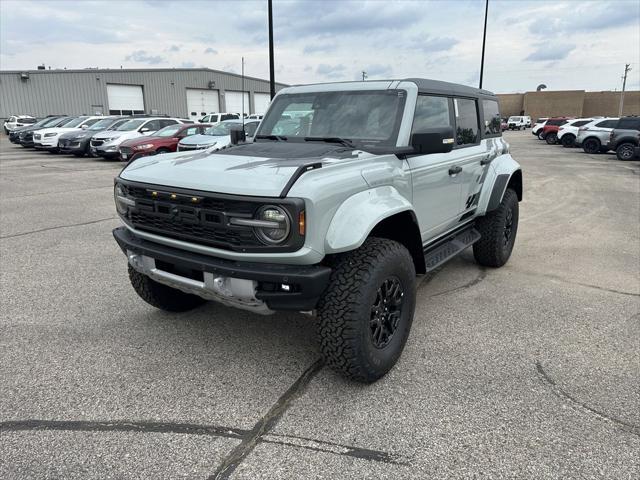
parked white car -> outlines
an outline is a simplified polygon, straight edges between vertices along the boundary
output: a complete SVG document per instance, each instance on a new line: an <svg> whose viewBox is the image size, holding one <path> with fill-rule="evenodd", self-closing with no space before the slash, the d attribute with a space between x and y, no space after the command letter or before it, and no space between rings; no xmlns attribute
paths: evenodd
<svg viewBox="0 0 640 480"><path fill-rule="evenodd" d="M510 116L507 122L509 130L518 130L525 129L531 126L531 118L528 116Z"/></svg>
<svg viewBox="0 0 640 480"><path fill-rule="evenodd" d="M81 116L66 124L62 127L48 128L34 131L33 136L34 148L42 150L47 150L54 153L59 151L58 142L60 136L65 133L73 131L77 131L85 129L104 118L101 116Z"/></svg>
<svg viewBox="0 0 640 480"><path fill-rule="evenodd" d="M176 124L190 123L188 120L176 118L158 117L138 117L130 120L124 123L115 129L98 133L92 137L90 145L90 152L94 155L101 156L104 158L119 158L119 153L118 147L123 141L146 135L150 135L164 127Z"/></svg>
<svg viewBox="0 0 640 480"><path fill-rule="evenodd" d="M247 117L248 120L261 120L263 117L263 115L261 114L252 114Z"/></svg>
<svg viewBox="0 0 640 480"><path fill-rule="evenodd" d="M215 124L224 121L229 120L240 119L240 114L236 113L211 113L198 120L201 123L206 123Z"/></svg>
<svg viewBox="0 0 640 480"><path fill-rule="evenodd" d="M579 128L592 122L596 118L581 118L577 119L571 120L569 122L563 125L559 126L557 137L557 142L562 144L566 148L572 147L575 145L575 141L578 135Z"/></svg>
<svg viewBox="0 0 640 480"><path fill-rule="evenodd" d="M37 119L31 116L25 115L11 115L4 123L4 130L7 135L9 132L21 127L33 124L37 122Z"/></svg>
<svg viewBox="0 0 640 480"><path fill-rule="evenodd" d="M536 137L541 130L542 130L548 119L548 117L539 117L533 125L531 134L532 133Z"/></svg>

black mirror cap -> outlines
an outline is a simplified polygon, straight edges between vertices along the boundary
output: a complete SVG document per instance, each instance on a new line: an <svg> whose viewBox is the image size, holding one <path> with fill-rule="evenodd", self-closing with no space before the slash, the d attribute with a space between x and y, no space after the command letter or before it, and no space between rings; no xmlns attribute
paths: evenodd
<svg viewBox="0 0 640 480"><path fill-rule="evenodd" d="M413 147L415 154L449 153L455 145L455 133L453 127L449 126L444 127L430 128L422 132L413 133L411 137L411 146Z"/></svg>
<svg viewBox="0 0 640 480"><path fill-rule="evenodd" d="M242 143L246 141L246 132L241 128L235 127L230 130L230 134L231 144L236 145L240 143Z"/></svg>

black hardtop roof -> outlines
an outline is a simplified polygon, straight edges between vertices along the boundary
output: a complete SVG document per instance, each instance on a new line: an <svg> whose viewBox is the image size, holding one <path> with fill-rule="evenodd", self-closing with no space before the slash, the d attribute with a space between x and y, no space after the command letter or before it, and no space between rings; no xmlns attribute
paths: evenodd
<svg viewBox="0 0 640 480"><path fill-rule="evenodd" d="M403 81L412 82L416 84L420 93L430 93L446 95L451 95L451 94L470 97L488 97L497 98L495 94L489 91L459 84L436 80L417 78L407 78L402 80Z"/></svg>

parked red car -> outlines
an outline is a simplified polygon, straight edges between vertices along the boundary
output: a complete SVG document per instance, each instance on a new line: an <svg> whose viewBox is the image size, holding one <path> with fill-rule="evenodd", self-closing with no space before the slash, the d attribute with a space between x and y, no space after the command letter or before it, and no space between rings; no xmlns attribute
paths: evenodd
<svg viewBox="0 0 640 480"><path fill-rule="evenodd" d="M566 124L568 121L573 119L573 117L553 117L548 119L543 128L538 135L539 140L545 140L549 144L556 144L558 140L557 134L560 126Z"/></svg>
<svg viewBox="0 0 640 480"><path fill-rule="evenodd" d="M119 147L120 160L125 161L130 161L145 156L173 152L175 152L179 141L185 137L197 134L203 134L205 130L211 126L210 124L175 124L167 126L157 131L149 136L144 136L122 142Z"/></svg>

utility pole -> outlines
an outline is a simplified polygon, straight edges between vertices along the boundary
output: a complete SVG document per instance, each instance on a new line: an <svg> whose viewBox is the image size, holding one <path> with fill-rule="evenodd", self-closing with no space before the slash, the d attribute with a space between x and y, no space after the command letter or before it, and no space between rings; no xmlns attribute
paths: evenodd
<svg viewBox="0 0 640 480"><path fill-rule="evenodd" d="M483 83L484 60L485 56L486 37L487 27L488 12L489 0L486 0L485 13L484 25L483 38L482 48L481 63L480 75L479 84L479 88L482 89Z"/></svg>
<svg viewBox="0 0 640 480"><path fill-rule="evenodd" d="M362 81L366 81L365 80L367 77L367 73L364 71L362 71Z"/></svg>
<svg viewBox="0 0 640 480"><path fill-rule="evenodd" d="M273 32L273 23L272 4L272 0L268 0L268 25L269 47L269 54L270 76L270 92L271 100L275 95L275 82L274 59Z"/></svg>
<svg viewBox="0 0 640 480"><path fill-rule="evenodd" d="M623 84L620 98L619 111L619 117L622 117L623 113L624 100L624 96L625 92L627 75L630 70L631 70L630 65L631 64L626 64L623 78Z"/></svg>
<svg viewBox="0 0 640 480"><path fill-rule="evenodd" d="M241 76L242 84L241 88L242 92L242 110L241 114L242 118L242 129L244 132L245 126L244 114L245 110L244 99L245 88L244 67L245 62L244 61L244 57L242 57L242 61L241 70L242 78Z"/></svg>

